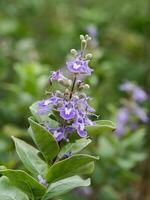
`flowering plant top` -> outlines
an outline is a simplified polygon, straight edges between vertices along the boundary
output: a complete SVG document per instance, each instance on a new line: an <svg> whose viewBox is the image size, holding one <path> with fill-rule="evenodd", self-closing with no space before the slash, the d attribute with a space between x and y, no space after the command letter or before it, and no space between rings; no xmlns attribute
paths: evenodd
<svg viewBox="0 0 150 200"><path fill-rule="evenodd" d="M53 128L48 122L49 121L44 121L43 124L47 129L49 131L53 134L57 141L66 140L68 139L69 135L76 131L80 137L87 137L87 131L85 130L85 126L90 125L95 125L95 122L91 121L90 117L95 111L89 104L90 97L89 99L84 92L83 94L83 89L89 88L89 85L84 83L83 76L90 76L93 70L89 67L89 63L92 57L92 54L86 54L86 50L88 42L92 38L87 35L80 35L81 43L81 49L79 50L72 49L71 52L73 56L73 59L66 62L65 70L69 71L66 74L70 74L67 78L63 70L63 69L53 72L50 77L50 82L52 83L56 81L63 85L65 88L63 92L58 90L51 93L50 98L38 102L38 111L39 115L50 115L50 113L57 114L62 119L59 122L57 127Z"/></svg>

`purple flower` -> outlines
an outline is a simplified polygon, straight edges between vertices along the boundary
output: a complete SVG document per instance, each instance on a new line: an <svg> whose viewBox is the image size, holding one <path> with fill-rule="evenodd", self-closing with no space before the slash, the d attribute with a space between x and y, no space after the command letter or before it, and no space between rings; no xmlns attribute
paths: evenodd
<svg viewBox="0 0 150 200"><path fill-rule="evenodd" d="M120 90L122 91L131 92L133 90L134 86L133 84L128 81L124 83L120 86Z"/></svg>
<svg viewBox="0 0 150 200"><path fill-rule="evenodd" d="M37 105L38 105L38 113L41 115L45 114L51 111L52 107L51 101L52 100L49 99L45 100L39 101Z"/></svg>
<svg viewBox="0 0 150 200"><path fill-rule="evenodd" d="M116 131L115 131L118 136L120 136L124 134L125 132L125 128L124 124L118 124L117 127Z"/></svg>
<svg viewBox="0 0 150 200"><path fill-rule="evenodd" d="M139 87L135 87L133 91L133 95L134 99L138 102L142 102L146 100L147 98L147 94Z"/></svg>
<svg viewBox="0 0 150 200"><path fill-rule="evenodd" d="M93 71L88 65L88 61L86 60L87 61L77 58L75 60L69 61L66 63L68 70L73 73L78 74L84 74L91 75L92 70Z"/></svg>
<svg viewBox="0 0 150 200"><path fill-rule="evenodd" d="M89 24L91 25L88 25L86 29L89 35L93 37L96 37L97 35L97 29L95 25L93 24Z"/></svg>
<svg viewBox="0 0 150 200"><path fill-rule="evenodd" d="M52 108L55 104L56 106L58 102L62 100L61 98L54 96L51 97L51 98L44 100L43 100L39 102L38 103L38 109L39 109L38 113L41 115L45 114L51 111Z"/></svg>
<svg viewBox="0 0 150 200"><path fill-rule="evenodd" d="M58 141L60 141L65 138L65 128L59 127L57 128L49 128L49 130L53 135L56 139Z"/></svg>
<svg viewBox="0 0 150 200"><path fill-rule="evenodd" d="M116 131L117 135L122 135L124 133L125 129L125 124L128 122L129 118L129 112L127 108L125 107L123 107L119 109L117 117L117 127Z"/></svg>
<svg viewBox="0 0 150 200"><path fill-rule="evenodd" d="M125 107L123 107L119 109L117 118L118 124L122 123L123 124L127 123L129 116L129 112L127 108Z"/></svg>
<svg viewBox="0 0 150 200"><path fill-rule="evenodd" d="M78 116L73 124L72 123L73 127L75 127L77 130L77 132L80 137L86 137L87 135L87 131L86 133L84 121L82 117Z"/></svg>
<svg viewBox="0 0 150 200"><path fill-rule="evenodd" d="M60 112L60 115L63 119L68 120L69 120L74 118L76 114L76 110L74 109L74 105L70 102L66 102L65 101L64 106L63 106L57 110L61 111Z"/></svg>
<svg viewBox="0 0 150 200"><path fill-rule="evenodd" d="M61 78L62 78L63 75L61 74L60 70L57 71L52 73L52 75L50 77L51 80L57 80Z"/></svg>
<svg viewBox="0 0 150 200"><path fill-rule="evenodd" d="M136 105L134 109L134 112L137 116L142 122L147 123L148 121L148 117L143 109Z"/></svg>

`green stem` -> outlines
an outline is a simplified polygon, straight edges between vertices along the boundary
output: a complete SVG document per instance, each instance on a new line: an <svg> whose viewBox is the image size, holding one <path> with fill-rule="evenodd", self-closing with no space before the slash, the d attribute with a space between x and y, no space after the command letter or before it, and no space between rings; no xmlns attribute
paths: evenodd
<svg viewBox="0 0 150 200"><path fill-rule="evenodd" d="M71 100L72 96L74 89L76 81L76 73L75 76L72 86L70 93L70 98Z"/></svg>

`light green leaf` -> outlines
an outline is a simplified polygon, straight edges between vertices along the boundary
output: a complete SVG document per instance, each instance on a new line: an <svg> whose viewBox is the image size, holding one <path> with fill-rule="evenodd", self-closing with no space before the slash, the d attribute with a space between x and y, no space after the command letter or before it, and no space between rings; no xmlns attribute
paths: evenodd
<svg viewBox="0 0 150 200"><path fill-rule="evenodd" d="M38 183L39 182L30 176L30 175L23 171L19 170L14 170L6 169L4 170L0 170L0 173L4 175L5 176L7 176L12 184L26 193L30 196L32 195L37 198L42 198L42 197L46 191L46 188L42 185Z"/></svg>
<svg viewBox="0 0 150 200"><path fill-rule="evenodd" d="M39 156L39 151L35 148L23 141L17 138L13 137L13 139L15 143L17 153L24 165L33 175L37 177L38 175L42 175L44 177L47 172L48 168L48 166Z"/></svg>
<svg viewBox="0 0 150 200"><path fill-rule="evenodd" d="M84 180L82 179L78 176L73 176L68 178L67 178L56 182L51 184L48 188L46 193L42 199L43 200L49 200L50 198L57 197L68 192L73 189L79 187L85 186L89 186L90 184L90 179Z"/></svg>
<svg viewBox="0 0 150 200"><path fill-rule="evenodd" d="M116 129L116 128L113 122L109 120L99 120L94 122L96 122L96 125L88 126L85 127L89 135L98 135L105 131L110 132Z"/></svg>
<svg viewBox="0 0 150 200"><path fill-rule="evenodd" d="M0 199L3 200L29 200L28 196L23 192L11 184L11 183L7 177L3 176L0 179Z"/></svg>
<svg viewBox="0 0 150 200"><path fill-rule="evenodd" d="M79 152L89 144L91 143L91 140L86 138L81 138L83 139L79 139L74 142L76 143L70 143L66 145L63 147L58 155L59 158L61 158L65 155L64 154L71 152L71 154L75 154Z"/></svg>
<svg viewBox="0 0 150 200"><path fill-rule="evenodd" d="M46 180L51 183L52 182L65 178L70 176L82 174L86 174L87 172L87 168L84 172L83 167L84 167L88 164L97 159L98 159L97 157L81 154L77 154L72 156L71 157L64 160L60 161L56 163L50 167L46 176ZM89 167L91 167L90 165Z"/></svg>
<svg viewBox="0 0 150 200"><path fill-rule="evenodd" d="M31 129L30 134L33 140L37 146L39 150L40 150L47 161L49 161L53 159L59 152L59 146L56 140L53 136L53 135L49 133L46 129L37 123L35 122L30 118L29 117L29 121L31 126L32 131Z"/></svg>

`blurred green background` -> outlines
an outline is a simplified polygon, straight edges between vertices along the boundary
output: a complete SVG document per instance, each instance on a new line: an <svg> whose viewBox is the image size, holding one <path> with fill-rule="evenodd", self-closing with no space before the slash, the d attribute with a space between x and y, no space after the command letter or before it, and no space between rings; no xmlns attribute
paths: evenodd
<svg viewBox="0 0 150 200"><path fill-rule="evenodd" d="M150 92L150 2L147 0L123 0L79 0L15 0L0 0L0 164L12 168L23 168L14 150L13 144L11 140L11 135L21 137L31 142L27 135L28 122L27 118L30 116L29 107L33 102L39 100L44 97L45 91L48 86L48 79L50 72L64 66L66 59L71 48L79 48L79 35L87 33L90 27L94 27L98 33L94 36L94 43L90 45L90 50L93 54L94 59L91 64L94 69L94 74L86 81L92 86L88 94L93 97L92 103L101 119L109 119L116 122L116 116L123 93L118 90L119 86L123 81L128 80L132 81L139 85L149 94ZM102 157L97 163L95 172L92 177L92 187L85 190L79 190L62 197L62 199L69 200L84 199L97 200L150 200L150 193L149 189L150 185L150 129L149 124L140 127L136 132L129 133L120 139L113 133L105 133L95 138L94 145L89 147L89 151ZM145 109L150 110L150 105L148 100L143 106Z"/></svg>

